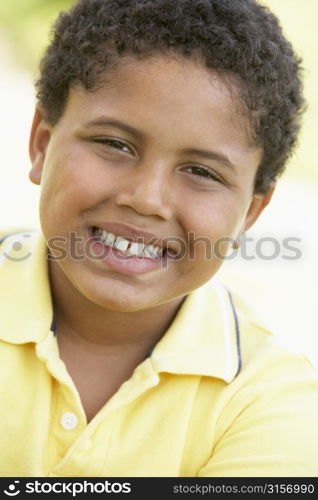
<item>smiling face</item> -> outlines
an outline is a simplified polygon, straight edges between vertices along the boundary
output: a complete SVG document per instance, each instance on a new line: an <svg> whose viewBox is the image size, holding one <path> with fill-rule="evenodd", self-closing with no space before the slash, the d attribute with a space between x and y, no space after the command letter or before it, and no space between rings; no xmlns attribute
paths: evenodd
<svg viewBox="0 0 318 500"><path fill-rule="evenodd" d="M107 82L96 91L89 93L81 89L72 90L64 114L55 126L51 127L42 119L39 110L35 115L30 144L33 166L30 176L32 181L42 185L40 212L42 229L46 238L62 237L66 240L58 246L70 249L72 232L79 238L76 244L77 254L85 257L76 260L68 253L67 259L51 262L51 272L60 276L60 283L70 286L85 299L106 309L121 311L136 311L152 308L183 296L208 281L223 263L216 255L206 259L206 244L194 244L189 235L214 243L222 238L234 238L254 222L270 198L270 194L253 196L253 183L262 152L251 147L247 133L248 125L238 110L228 89L219 77L193 61L157 56L139 62L125 57ZM186 255L178 259L158 258L158 253L151 258L125 257L117 251L103 259L90 258L110 247L99 241L87 245L94 234L98 240L124 236L123 249L140 235L147 244L155 235L159 249L165 249L168 238L171 252L178 250L177 241L185 241Z"/></svg>

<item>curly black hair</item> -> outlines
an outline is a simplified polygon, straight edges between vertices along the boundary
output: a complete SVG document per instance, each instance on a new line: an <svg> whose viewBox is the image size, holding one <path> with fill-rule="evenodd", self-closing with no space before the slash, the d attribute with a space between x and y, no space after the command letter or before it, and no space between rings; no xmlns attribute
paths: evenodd
<svg viewBox="0 0 318 500"><path fill-rule="evenodd" d="M300 120L304 107L301 76L301 60L296 56L290 43L284 36L278 20L267 8L252 0L80 0L69 12L61 13L53 29L51 42L41 62L39 79L36 84L38 103L48 121L54 126L63 114L70 89L79 86L89 91L96 90L105 72L118 63L121 56L130 55L141 58L170 51L188 58L198 55L206 67L226 76L234 77L239 84L244 103L252 126L254 144L263 148L263 157L256 176L254 189L255 193L265 193L270 185L282 172L294 148L300 127Z"/></svg>

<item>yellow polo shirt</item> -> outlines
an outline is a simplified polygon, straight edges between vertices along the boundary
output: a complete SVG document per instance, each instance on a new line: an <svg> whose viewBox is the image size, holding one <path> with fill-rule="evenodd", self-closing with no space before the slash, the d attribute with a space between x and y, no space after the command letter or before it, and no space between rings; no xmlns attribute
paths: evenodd
<svg viewBox="0 0 318 500"><path fill-rule="evenodd" d="M59 355L56 338L51 330L53 316L44 239L37 231L23 232L6 237L0 245L0 279L1 283L0 322L0 476L84 477L185 476L211 477L318 476L318 377L307 359L280 346L272 335L247 316L243 306L221 285L214 280L188 295L175 319L150 356L137 367L130 379L125 382L88 425L78 392Z"/></svg>

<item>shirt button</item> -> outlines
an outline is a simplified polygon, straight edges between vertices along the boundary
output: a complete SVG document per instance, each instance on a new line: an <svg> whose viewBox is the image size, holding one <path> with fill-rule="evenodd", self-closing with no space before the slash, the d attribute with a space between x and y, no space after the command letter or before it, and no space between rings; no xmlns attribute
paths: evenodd
<svg viewBox="0 0 318 500"><path fill-rule="evenodd" d="M76 415L72 413L65 413L61 418L60 422L62 426L65 430L72 430L76 428L78 424L78 419Z"/></svg>

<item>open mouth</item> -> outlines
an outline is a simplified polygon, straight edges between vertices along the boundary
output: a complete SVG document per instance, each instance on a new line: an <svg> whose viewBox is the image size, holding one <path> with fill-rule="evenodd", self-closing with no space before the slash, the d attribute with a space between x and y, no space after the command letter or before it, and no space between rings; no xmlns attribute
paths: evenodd
<svg viewBox="0 0 318 500"><path fill-rule="evenodd" d="M143 242L143 237L133 238L127 238L120 235L116 235L96 226L92 226L90 229L91 234L97 242L98 241L108 247L115 249L128 257L145 258L155 260L160 260L169 255L172 259L176 254L166 246L160 246L153 244Z"/></svg>

